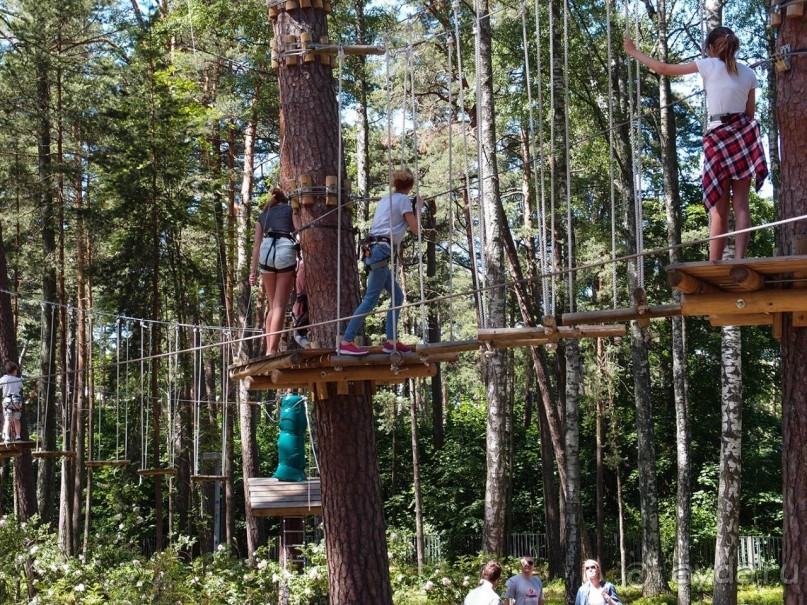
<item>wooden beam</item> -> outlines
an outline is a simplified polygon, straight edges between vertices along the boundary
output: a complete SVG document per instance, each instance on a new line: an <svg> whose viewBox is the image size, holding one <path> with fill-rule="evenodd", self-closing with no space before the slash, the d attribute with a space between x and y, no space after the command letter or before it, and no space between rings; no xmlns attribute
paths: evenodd
<svg viewBox="0 0 807 605"><path fill-rule="evenodd" d="M758 313L760 314L743 314L721 315L710 315L709 320L710 324L717 327L734 326L767 325L772 325L774 322L774 314Z"/></svg>
<svg viewBox="0 0 807 605"><path fill-rule="evenodd" d="M359 56L374 55L385 55L386 49L382 47L367 45L343 45L341 48L345 55ZM337 45L321 45L316 48L311 49L309 52L313 54L320 55L324 54L337 56L340 47Z"/></svg>
<svg viewBox="0 0 807 605"><path fill-rule="evenodd" d="M397 371L391 370L389 365L385 366L368 366L352 367L341 370L331 368L274 370L271 377L259 376L254 378L251 388L255 390L266 390L292 386L304 387L311 383L315 384L333 382L333 383L366 380L401 382L407 378L435 376L438 367L434 364L417 363L400 366Z"/></svg>
<svg viewBox="0 0 807 605"><path fill-rule="evenodd" d="M480 343L475 339L470 340L456 341L449 341L437 343L419 344L415 347L418 354L424 354L431 358L432 353L457 353L461 352L474 351L479 349Z"/></svg>
<svg viewBox="0 0 807 605"><path fill-rule="evenodd" d="M236 380L242 379L259 374L266 373L275 369L282 369L296 366L301 364L303 360L302 355L300 351L289 352L279 355L275 355L250 361L244 364L230 366L230 378Z"/></svg>
<svg viewBox="0 0 807 605"><path fill-rule="evenodd" d="M612 323L625 322L638 319L638 313L635 307L625 308L569 313L563 314L562 321L564 325L573 326L586 323ZM663 305L649 306L643 316L651 319L671 317L681 315L681 308L680 304Z"/></svg>
<svg viewBox="0 0 807 605"><path fill-rule="evenodd" d="M761 290L765 284L765 280L764 276L751 269L746 266L738 266L732 268L730 272L730 278L738 287L744 290L752 291Z"/></svg>
<svg viewBox="0 0 807 605"><path fill-rule="evenodd" d="M685 294L701 294L719 292L719 289L701 280L678 269L670 269L667 275L669 285L673 288Z"/></svg>
<svg viewBox="0 0 807 605"><path fill-rule="evenodd" d="M604 337L621 336L625 334L625 326L581 325L575 326L561 326L557 328L557 332L547 334L544 327L512 328L501 328L478 330L478 337L480 341L495 341L500 345L507 341L531 341L544 339L548 342L553 342L560 339L571 338Z"/></svg>
<svg viewBox="0 0 807 605"><path fill-rule="evenodd" d="M743 293L725 292L721 293L690 295L683 295L681 303L683 316L699 316L745 314L775 313L807 310L807 289L792 289L790 290L765 290Z"/></svg>

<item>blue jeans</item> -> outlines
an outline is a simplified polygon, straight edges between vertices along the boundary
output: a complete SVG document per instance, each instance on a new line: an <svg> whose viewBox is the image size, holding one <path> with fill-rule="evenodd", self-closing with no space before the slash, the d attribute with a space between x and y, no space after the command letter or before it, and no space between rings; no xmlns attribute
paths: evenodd
<svg viewBox="0 0 807 605"><path fill-rule="evenodd" d="M353 314L355 316L349 321L343 339L350 343L365 326L365 314L372 312L377 306L382 290L387 292L391 296L390 308L402 305L404 300L403 293L398 283L393 278L389 263L382 263L379 267L370 270L367 279L367 288L363 300ZM372 246L370 256L364 260L365 265L370 266L376 263L380 263L390 257L391 249L387 243L378 243ZM388 340L392 340L395 335L399 313L398 309L387 311L386 326L386 335ZM393 287L396 294L392 295Z"/></svg>

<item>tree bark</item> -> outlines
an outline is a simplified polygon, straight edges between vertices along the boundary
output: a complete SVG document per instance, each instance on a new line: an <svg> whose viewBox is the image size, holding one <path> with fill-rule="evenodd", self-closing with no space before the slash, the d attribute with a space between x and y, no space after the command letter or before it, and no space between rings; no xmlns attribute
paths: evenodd
<svg viewBox="0 0 807 605"><path fill-rule="evenodd" d="M794 326L791 314L784 314L781 343L782 353L783 458L784 508L782 577L785 605L799 605L807 601L807 585L804 581L804 571L807 567L807 509L804 505L807 500L807 473L803 472L807 464L807 364L807 328ZM807 214L807 167L804 162L804 134L803 123L807 102L804 93L807 82L803 57L794 57L791 70L777 74L777 105L776 110L781 136L781 171L780 214L783 219ZM807 254L807 222L799 221L782 226L777 240L782 255ZM778 45L790 44L792 48L804 48L807 44L807 21L803 18L785 18L779 32Z"/></svg>
<svg viewBox="0 0 807 605"><path fill-rule="evenodd" d="M415 503L416 551L418 573L422 574L425 561L424 550L423 513L422 508L419 449L418 442L417 408L415 394L416 382L413 378L409 380L410 392L409 404L410 412L411 437L413 472L413 487Z"/></svg>
<svg viewBox="0 0 807 605"><path fill-rule="evenodd" d="M318 385L316 411L330 601L335 605L348 605L370 602L382 605L392 605L379 473L377 465L371 382L354 382L350 395L338 395L334 384ZM285 190L295 188L299 175L310 175L314 185L324 185L325 177L346 174L339 162L340 128L331 67L318 62L289 65L282 56L278 72L281 112L280 183ZM323 197L317 196L313 204L301 206L301 221L304 227L301 237L313 340L326 347L335 346L342 327L333 321L352 314L358 303L358 275L349 212L328 211ZM308 32L315 41L327 34L326 15L316 8L281 12L273 21L274 39Z"/></svg>
<svg viewBox="0 0 807 605"><path fill-rule="evenodd" d="M569 338L565 342L567 375L566 386L566 410L565 437L567 469L566 512L566 564L565 569L566 605L574 605L578 589L581 583L581 537L583 530L581 526L582 518L580 506L580 496L581 484L579 459L580 443L579 401L583 377L583 371L579 348L579 341Z"/></svg>
<svg viewBox="0 0 807 605"><path fill-rule="evenodd" d="M675 317L671 319L672 337L673 394L676 419L677 488L676 497L676 531L675 562L672 574L677 583L678 605L689 605L691 601L690 533L692 488L691 484L689 415L687 397L687 373L685 343L685 323L683 317ZM676 133L672 91L669 77L660 76L659 83L660 125L660 148L663 174L667 228L667 240L670 247L670 263L682 262L681 248L677 247L681 239L679 171L677 157ZM660 60L668 61L667 17L666 0L659 0L657 15ZM673 289L673 301L680 304L681 292Z"/></svg>
<svg viewBox="0 0 807 605"><path fill-rule="evenodd" d="M741 328L736 326L722 328L722 359L721 438L720 473L719 479L713 601L719 605L737 605L737 559L739 540L739 529L742 431L742 387Z"/></svg>
<svg viewBox="0 0 807 605"><path fill-rule="evenodd" d="M505 282L505 272L502 233L503 212L501 208L497 159L493 77L491 23L487 15L489 7L488 0L480 0L477 5L477 41L479 52L477 104L477 123L480 141L479 176L478 184L483 210L485 231L483 252L486 285L499 285ZM486 385L487 407L487 470L485 500L485 520L483 534L483 548L485 552L499 556L507 555L507 538L506 531L511 477L509 473L512 414L505 387L507 371L507 350L500 349L483 356L483 374ZM486 315L483 325L488 328L505 326L506 290L499 286L486 291Z"/></svg>

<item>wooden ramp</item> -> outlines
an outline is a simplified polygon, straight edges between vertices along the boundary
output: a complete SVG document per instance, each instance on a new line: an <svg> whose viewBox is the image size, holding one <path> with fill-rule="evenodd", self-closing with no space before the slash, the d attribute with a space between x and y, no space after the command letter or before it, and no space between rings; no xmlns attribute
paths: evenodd
<svg viewBox="0 0 807 605"><path fill-rule="evenodd" d="M256 516L294 516L319 515L322 511L320 479L314 478L300 482L285 482L270 478L248 478L249 502L252 513Z"/></svg>
<svg viewBox="0 0 807 605"><path fill-rule="evenodd" d="M798 327L807 326L807 255L797 256L746 259L675 264L667 267L669 284L682 293L681 314L685 316L708 316L712 324L717 326L736 325L769 325L780 326L782 313L792 313L792 324Z"/></svg>

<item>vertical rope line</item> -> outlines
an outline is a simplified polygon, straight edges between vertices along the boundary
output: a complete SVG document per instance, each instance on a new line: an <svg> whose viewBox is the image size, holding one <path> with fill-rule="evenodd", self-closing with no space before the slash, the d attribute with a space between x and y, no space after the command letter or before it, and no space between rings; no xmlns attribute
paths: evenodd
<svg viewBox="0 0 807 605"><path fill-rule="evenodd" d="M141 468L146 468L145 460L147 456L148 440L146 434L146 414L144 401L145 395L144 376L145 370L144 366L145 360L144 350L145 338L145 321L141 321L140 358L140 391L141 395L140 399L141 403Z"/></svg>
<svg viewBox="0 0 807 605"><path fill-rule="evenodd" d="M319 466L317 453L312 431L311 427L312 427L309 411L308 401L308 397L302 397L303 402L307 421L309 429L308 432L312 455L314 459L315 467L317 471L317 475L319 475Z"/></svg>
<svg viewBox="0 0 807 605"><path fill-rule="evenodd" d="M540 35L541 29L539 0L534 0L535 21L536 57L536 67L538 80L537 91L537 96L539 127L538 157L540 174L540 202L539 213L541 246L542 300L544 313L550 313L550 304L549 291L550 279L546 277L549 273L550 267L548 253L549 247L547 239L546 197L545 186L545 166L544 115L542 86L543 76L543 70Z"/></svg>
<svg viewBox="0 0 807 605"><path fill-rule="evenodd" d="M121 320L119 316L116 320L116 396L116 434L115 457L117 459L120 455L120 352L121 330Z"/></svg>
<svg viewBox="0 0 807 605"><path fill-rule="evenodd" d="M387 138L388 160L388 177L387 181L388 185L388 202L390 207L389 216L390 262L390 277L393 285L396 274L396 256L397 248L394 243L392 228L392 197L393 193L392 176L393 172L392 153L392 121L390 63L390 53L388 48L386 56L387 113ZM393 343L397 343L397 322L393 322ZM394 303L394 296L391 301ZM392 291L394 294L394 285ZM404 132L401 133L403 138ZM383 203L383 199L379 203Z"/></svg>
<svg viewBox="0 0 807 605"><path fill-rule="evenodd" d="M448 139L448 195L449 217L449 238L448 251L449 261L448 284L449 292L453 294L453 274L454 270L453 261L455 230L453 170L453 124L454 118L453 83L453 74L452 55L454 51L454 43L450 31L446 38L448 62L448 97L449 113L448 120L449 124ZM454 314L454 301L453 296L449 299L449 320L450 340L454 341L454 329L455 325Z"/></svg>
<svg viewBox="0 0 807 605"><path fill-rule="evenodd" d="M40 449L40 437L39 433L42 426L41 417L42 419L43 399L47 398L50 377L46 377L39 383L44 388L38 389L36 417L37 434L36 443L36 449ZM44 302L40 302L41 313L44 314L46 306ZM6 434L4 429L4 438L10 438L11 434Z"/></svg>
<svg viewBox="0 0 807 605"><path fill-rule="evenodd" d="M338 52L338 91L337 95L338 115L338 151L337 182L337 321L335 349L339 351L342 330L341 311L342 243L342 205L343 201L342 190L342 166L343 158L342 123L343 63L345 54L341 43Z"/></svg>
<svg viewBox="0 0 807 605"><path fill-rule="evenodd" d="M550 83L550 154L551 161L550 168L550 227L551 249L551 264L553 275L551 283L551 289L549 315L554 315L556 306L558 271L556 250L557 252L556 227L555 223L556 215L556 193L557 185L556 181L555 156L556 129L555 122L555 51L554 44L555 16L551 0L548 4L549 14L549 41Z"/></svg>
<svg viewBox="0 0 807 605"><path fill-rule="evenodd" d="M125 389L124 393L125 399L124 436L124 459L128 460L129 420L130 393L129 386L129 368L130 362L129 347L130 339L133 333L131 322L127 322L126 356L125 372Z"/></svg>
<svg viewBox="0 0 807 605"><path fill-rule="evenodd" d="M454 28L456 45L459 91L458 95L461 113L470 118L465 109L464 95L462 87L463 73L460 30L459 25L459 0L452 0L452 6L454 17ZM471 201L470 176L469 160L468 125L463 124L462 130L463 140L463 153L465 188L465 194L469 210L469 221L472 217L470 211ZM478 267L473 239L473 232L472 225L467 226L472 233L469 243L469 260L474 274L478 275ZM475 298L478 316L483 318L482 294L477 291Z"/></svg>
<svg viewBox="0 0 807 605"><path fill-rule="evenodd" d="M149 377L148 386L148 393L146 411L147 425L151 430L151 422L158 421L149 417L152 412L152 404L153 398L157 396L157 394L151 391L151 366L149 363L148 368ZM153 322L148 322L148 332L149 344L148 348L151 359L151 354L154 350L153 333ZM148 468L148 456L146 459L146 468ZM151 440L147 438L147 448ZM159 452L155 452L155 456L159 458Z"/></svg>
<svg viewBox="0 0 807 605"><path fill-rule="evenodd" d="M201 391L200 387L201 375L201 359L202 353L201 346L200 331L198 326L194 326L192 331L193 337L193 367L192 371L193 379L193 387L192 391L194 395L193 420L194 425L193 438L194 464L193 462L194 474L199 475L199 448L201 427L200 426Z"/></svg>
<svg viewBox="0 0 807 605"><path fill-rule="evenodd" d="M634 157L635 174L634 172L635 187L637 250L637 279L639 287L644 288L644 264L642 255L644 238L643 229L642 176L642 137L641 126L642 122L641 71L641 64L636 60L636 145ZM635 19L635 36L638 41L640 33L640 22L639 17L640 5L638 0L635 5L634 15Z"/></svg>
<svg viewBox="0 0 807 605"><path fill-rule="evenodd" d="M226 429L229 415L229 376L227 371L228 361L227 349L229 348L232 354L232 347L231 336L228 329L227 333L222 332L220 335L221 343L222 367L222 380L221 378L222 389L220 401L221 403L221 417L222 421L221 430L221 453L222 475L223 473L223 465L227 444L227 433Z"/></svg>
<svg viewBox="0 0 807 605"><path fill-rule="evenodd" d="M569 106L570 102L569 87L569 63L568 59L569 51L569 15L568 0L564 0L563 38L564 42L563 49L564 55L563 59L564 77L564 102L565 154L566 172L565 176L566 182L566 215L568 267L569 271L567 276L569 309L573 312L575 308L575 276L572 270L574 266L574 258L572 208L571 181L571 157L569 137Z"/></svg>
<svg viewBox="0 0 807 605"><path fill-rule="evenodd" d="M631 157L631 168L634 209L636 206L636 194L635 163L636 147L634 121L635 114L634 79L634 72L630 57L627 57L628 64L627 69L628 76L627 80L628 90L629 130L629 138ZM629 30L631 21L630 14L630 0L625 0L625 30ZM634 261L636 269L637 283L638 285L638 267L641 263L637 260ZM635 237L635 252L638 252L638 232ZM634 216L634 231L636 222ZM639 42L637 38L636 42Z"/></svg>
<svg viewBox="0 0 807 605"><path fill-rule="evenodd" d="M529 168L532 176L533 192L536 202L539 194L539 184L538 173L534 165L534 160L536 156L535 131L535 123L533 105L531 74L529 58L529 41L527 35L527 7L526 0L523 0L521 8L522 35L524 59L525 77L527 89L528 103L528 116L529 138L528 143L529 157L531 161L525 168ZM541 283L543 292L547 289L545 285L546 279L545 274L542 269ZM544 296L543 303L544 312L546 312L546 299ZM539 215L538 219L541 220L540 214L540 210L538 210ZM537 202L535 208L539 207Z"/></svg>
<svg viewBox="0 0 807 605"><path fill-rule="evenodd" d="M484 201L485 177L483 165L482 125L479 116L479 110L481 106L481 84L480 69L482 61L481 54L481 4L479 0L474 0L475 18L475 71L477 124L476 133L477 140L478 202L480 244L484 252L486 245L486 239L484 213ZM480 297L482 328L487 327L487 316L485 306L485 295ZM487 285L487 273L483 262L482 275L484 279L484 284Z"/></svg>
<svg viewBox="0 0 807 605"><path fill-rule="evenodd" d="M608 130L610 207L611 217L611 256L612 302L613 309L617 309L618 293L616 262L616 206L614 176L614 112L613 99L614 95L613 80L613 62L612 39L612 0L606 0L607 46L607 54L608 68L607 72L608 86L608 118L610 126Z"/></svg>
<svg viewBox="0 0 807 605"><path fill-rule="evenodd" d="M106 389L104 384L102 383L100 391L100 400L97 406L98 411L97 428L97 459L102 461L102 440L101 436L102 430L102 411L106 396ZM99 315L99 338L100 342L98 347L99 351L99 357L102 364L103 360L102 352L104 348L104 337L105 331L103 323L103 317ZM93 397L98 400L97 391L93 388ZM93 377L97 376L95 370L93 370Z"/></svg>
<svg viewBox="0 0 807 605"><path fill-rule="evenodd" d="M413 162L415 185L414 184L416 198L420 195L419 188L419 174L418 157L419 151L417 135L418 124L417 117L417 105L415 91L414 51L410 40L408 57L409 63L409 72L411 80L410 92L411 96L411 112L413 151ZM422 211L415 211L418 227L417 246L419 259L418 267L420 294L420 310L422 342L428 343L427 321L425 291L425 280L423 266Z"/></svg>

